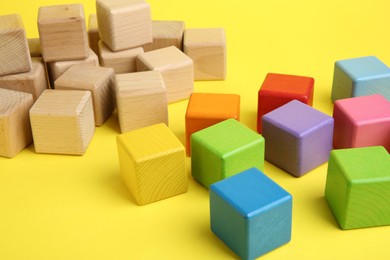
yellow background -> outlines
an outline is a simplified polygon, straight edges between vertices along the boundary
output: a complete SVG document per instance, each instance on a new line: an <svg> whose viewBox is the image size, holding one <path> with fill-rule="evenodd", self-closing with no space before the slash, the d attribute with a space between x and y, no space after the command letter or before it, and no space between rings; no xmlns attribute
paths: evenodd
<svg viewBox="0 0 390 260"><path fill-rule="evenodd" d="M212 234L209 227L209 214L208 191L191 179L189 191L185 194L141 207L137 206L120 178L115 138L119 131L117 116L114 114L104 126L98 128L84 157L36 154L32 145L12 159L0 158L0 259L224 259L237 259L230 249ZM374 54L385 63L390 65L390 0L330 0L326 1L298 0L243 1L209 0L186 1L180 0L149 0L152 10L152 18L156 20L184 20L187 27L224 27L227 33L228 67L227 81L195 82L195 92L237 93L241 95L241 121L252 129L256 129L257 92L266 74L270 72L310 76L315 78L314 107L331 115L332 107L330 96L334 62L338 60ZM293 195L293 218L292 239L290 243L267 254L261 259L390 259L390 226L345 231L339 229L324 199L324 191L327 163L300 178L295 178L266 162L265 173ZM0 14L21 13L29 37L37 37L36 19L39 6L76 2L62 0L8 1L2 0L0 4ZM170 127L184 144L184 118L187 100L169 106ZM83 0L86 16L95 12L95 0Z"/></svg>

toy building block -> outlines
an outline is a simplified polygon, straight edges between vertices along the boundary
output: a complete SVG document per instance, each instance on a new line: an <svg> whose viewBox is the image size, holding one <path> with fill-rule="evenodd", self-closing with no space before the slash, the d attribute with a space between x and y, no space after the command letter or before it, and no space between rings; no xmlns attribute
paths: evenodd
<svg viewBox="0 0 390 260"><path fill-rule="evenodd" d="M92 50L98 55L99 53L99 48L98 44L100 40L99 31L98 32L97 15L95 14L91 14L89 15L88 26L88 35L89 45Z"/></svg>
<svg viewBox="0 0 390 260"><path fill-rule="evenodd" d="M220 181L210 186L210 222L211 230L229 247L242 259L254 259L267 253L287 243L291 240L292 219L292 196L262 172L255 168L251 168L231 177Z"/></svg>
<svg viewBox="0 0 390 260"><path fill-rule="evenodd" d="M233 118L239 121L240 119L240 96L235 94L227 94L205 93L192 93L189 99L185 117L186 145L186 149L187 155L190 155L191 150L190 145L191 135L196 132L210 126L230 118Z"/></svg>
<svg viewBox="0 0 390 260"><path fill-rule="evenodd" d="M115 91L115 76L113 68L107 68L95 66L83 65L73 65L55 81L55 89L70 90L86 90L91 92L94 114L95 125L100 126L104 124L106 120L110 117L116 106Z"/></svg>
<svg viewBox="0 0 390 260"><path fill-rule="evenodd" d="M124 74L120 74L116 76L116 92L118 112L118 117L122 133L144 127L160 123L164 123L168 126L168 115L167 92L165 85L160 72L156 71L148 71L144 72L140 72Z"/></svg>
<svg viewBox="0 0 390 260"><path fill-rule="evenodd" d="M45 90L30 110L30 118L35 149L37 153L67 154L76 155L83 155L85 152L93 136L95 130L93 109L91 95L90 91L66 90Z"/></svg>
<svg viewBox="0 0 390 260"><path fill-rule="evenodd" d="M42 57L42 50L39 38L28 38L28 45L31 57Z"/></svg>
<svg viewBox="0 0 390 260"><path fill-rule="evenodd" d="M31 59L28 46L28 43L21 16L15 14L0 16L0 76L19 73L27 72L31 70Z"/></svg>
<svg viewBox="0 0 390 260"><path fill-rule="evenodd" d="M194 80L224 80L226 77L226 38L224 28L193 28L191 29L186 29L184 33L183 47L184 53L188 55L194 62Z"/></svg>
<svg viewBox="0 0 390 260"><path fill-rule="evenodd" d="M334 109L333 113L334 121L334 131L333 146L336 148L352 148L368 146L384 146L390 153L390 102L381 95L377 94L365 96L337 100L334 104Z"/></svg>
<svg viewBox="0 0 390 260"><path fill-rule="evenodd" d="M146 44L142 46L145 52L167 47L174 46L181 50L183 49L183 36L185 27L185 23L182 21L152 21L152 31L153 39L152 43Z"/></svg>
<svg viewBox="0 0 390 260"><path fill-rule="evenodd" d="M48 83L47 81L45 65L42 58L34 57L36 58L32 58L32 67L31 71L23 73L9 75L0 77L0 88L3 88L18 91L29 93L33 95L34 101L39 97L44 90L48 88Z"/></svg>
<svg viewBox="0 0 390 260"><path fill-rule="evenodd" d="M114 52L101 41L99 41L99 55L101 66L113 68L116 74L122 74L124 73L137 72L136 61L138 55L143 53L144 51L142 47L138 47L121 51Z"/></svg>
<svg viewBox="0 0 390 260"><path fill-rule="evenodd" d="M159 49L141 54L137 56L137 71L156 70L161 72L167 89L168 103L172 103L178 101L188 98L193 91L194 83L194 79L193 75L194 71L193 66L193 61L186 55L174 46Z"/></svg>
<svg viewBox="0 0 390 260"><path fill-rule="evenodd" d="M372 227L377 226L390 225L390 156L386 150L381 146L365 147L333 150L330 155L327 173L325 192L325 198L341 229L350 229Z"/></svg>
<svg viewBox="0 0 390 260"><path fill-rule="evenodd" d="M313 169L328 161L330 151L332 150L332 143L334 122L333 118L297 100L294 100L268 113L262 117L263 130L262 133L266 141L265 148L265 159L296 177L300 177L307 173Z"/></svg>
<svg viewBox="0 0 390 260"><path fill-rule="evenodd" d="M129 190L139 205L143 205L178 195L184 193L188 190L188 180L185 161L185 153L183 145L181 143L165 124L161 123L139 129L117 136L117 145L120 169L122 177Z"/></svg>
<svg viewBox="0 0 390 260"><path fill-rule="evenodd" d="M366 57L362 57L344 60L336 61L334 67L334 71L331 97L332 101L348 98L376 94L380 94L390 101L390 69L384 63L374 56L368 56Z"/></svg>
<svg viewBox="0 0 390 260"><path fill-rule="evenodd" d="M145 1L141 0L96 0L96 8L98 24L98 28L101 40L113 51L119 51L136 47L152 42L152 33L150 4Z"/></svg>
<svg viewBox="0 0 390 260"><path fill-rule="evenodd" d="M249 168L255 167L262 170L264 166L264 137L253 131L234 119L228 119L192 134L191 139L191 152L192 156L191 161L192 175L195 180L207 188L212 184L226 178L245 170Z"/></svg>
<svg viewBox="0 0 390 260"><path fill-rule="evenodd" d="M27 93L0 88L0 156L11 158L15 156L30 143L31 143L32 139L31 129L29 115L29 111L33 103L33 99L32 95Z"/></svg>
<svg viewBox="0 0 390 260"><path fill-rule="evenodd" d="M260 134L262 131L262 127L261 120L262 116L283 105L295 99L300 101L310 106L314 105L313 104L314 84L314 79L310 77L272 73L268 73L258 93L258 105L257 126L257 130Z"/></svg>
<svg viewBox="0 0 390 260"><path fill-rule="evenodd" d="M84 59L88 57L89 53L88 37L87 33L83 6L80 4L73 4L67 5L44 6L39 8L38 19L38 27L42 50L42 55L45 62L59 61L66 60Z"/></svg>

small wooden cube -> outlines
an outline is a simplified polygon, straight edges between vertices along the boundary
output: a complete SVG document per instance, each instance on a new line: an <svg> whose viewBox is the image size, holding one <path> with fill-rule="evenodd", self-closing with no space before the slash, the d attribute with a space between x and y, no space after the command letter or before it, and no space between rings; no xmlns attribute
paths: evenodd
<svg viewBox="0 0 390 260"><path fill-rule="evenodd" d="M120 171L123 179L129 190L139 205L143 205L184 193L188 190L188 181L184 147L181 143L165 124L161 123L136 130L117 136L117 143Z"/></svg>
<svg viewBox="0 0 390 260"><path fill-rule="evenodd" d="M185 27L185 23L182 21L152 21L152 31L153 39L152 43L146 44L142 46L145 52L167 47L174 46L181 50L183 49L183 36Z"/></svg>
<svg viewBox="0 0 390 260"><path fill-rule="evenodd" d="M32 70L28 72L16 74L9 75L0 77L0 88L3 88L18 91L29 93L33 95L34 102L40 95L43 91L49 87L47 80L46 73L45 65L42 58L35 57L37 58L32 58Z"/></svg>
<svg viewBox="0 0 390 260"><path fill-rule="evenodd" d="M193 91L194 83L194 79L193 75L194 71L193 66L193 61L186 55L174 46L159 49L141 54L137 56L137 71L156 70L161 72L167 89L168 103L171 103L185 99L189 97Z"/></svg>
<svg viewBox="0 0 390 260"><path fill-rule="evenodd" d="M96 126L100 126L104 124L106 120L110 117L115 108L116 103L115 98L115 76L113 68L108 68L85 65L73 65L55 81L55 89L72 90L87 90L91 92L93 105L95 124Z"/></svg>
<svg viewBox="0 0 390 260"><path fill-rule="evenodd" d="M67 154L76 155L83 155L85 152L93 136L95 128L92 100L90 91L69 90L45 90L30 110L30 118L35 149L37 153Z"/></svg>
<svg viewBox="0 0 390 260"><path fill-rule="evenodd" d="M192 28L190 29L185 29L184 36L183 50L194 62L194 80L224 80L226 77L226 38L224 28Z"/></svg>
<svg viewBox="0 0 390 260"><path fill-rule="evenodd" d="M124 73L137 72L136 61L138 55L143 53L144 51L142 47L138 47L121 51L114 52L109 48L101 41L99 41L99 55L101 66L113 68L116 74L122 74Z"/></svg>
<svg viewBox="0 0 390 260"><path fill-rule="evenodd" d="M0 89L0 156L11 158L15 156L30 143L31 143L32 139L31 129L29 115L29 111L33 104L33 96L30 94L22 92L4 89Z"/></svg>
<svg viewBox="0 0 390 260"><path fill-rule="evenodd" d="M239 121L240 119L240 96L235 94L227 94L205 93L192 93L189 100L186 112L185 119L186 143L186 151L188 156L191 150L190 145L191 135L196 132L210 126L230 118L233 118Z"/></svg>
<svg viewBox="0 0 390 260"><path fill-rule="evenodd" d="M92 50L98 55L99 53L99 46L98 44L100 40L99 32L98 30L97 15L95 14L91 14L89 15L88 26L88 33L89 45Z"/></svg>
<svg viewBox="0 0 390 260"><path fill-rule="evenodd" d="M334 150L330 154L328 166L325 193L325 198L341 229L350 229L372 227L377 226L390 225L390 154L381 146L366 147Z"/></svg>
<svg viewBox="0 0 390 260"><path fill-rule="evenodd" d="M43 6L39 8L38 19L38 27L42 50L42 55L46 63L47 62L67 60L84 59L88 57L89 53L88 37L87 33L83 6L80 4L71 4L67 5Z"/></svg>
<svg viewBox="0 0 390 260"><path fill-rule="evenodd" d="M32 66L31 61L26 35L23 24L22 19L19 15L15 14L0 16L0 76L6 75L26 72L30 71Z"/></svg>
<svg viewBox="0 0 390 260"><path fill-rule="evenodd" d="M152 42L152 35L151 16L150 5L146 1L140 0L96 0L96 8L99 32L101 40L113 51L119 51L136 47Z"/></svg>
<svg viewBox="0 0 390 260"><path fill-rule="evenodd" d="M116 92L119 122L122 133L144 127L160 123L164 123L168 126L168 115L167 92L165 85L160 72L156 71L147 71L145 72L140 72L124 74L120 74L116 76Z"/></svg>
<svg viewBox="0 0 390 260"><path fill-rule="evenodd" d="M31 57L42 57L42 50L40 40L39 38L28 38L28 45Z"/></svg>

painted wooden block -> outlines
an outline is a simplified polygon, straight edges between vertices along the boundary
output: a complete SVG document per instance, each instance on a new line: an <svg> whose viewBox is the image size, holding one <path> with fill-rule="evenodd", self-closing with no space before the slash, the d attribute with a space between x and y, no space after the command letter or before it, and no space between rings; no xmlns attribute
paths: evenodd
<svg viewBox="0 0 390 260"><path fill-rule="evenodd" d="M296 177L300 177L324 163L328 161L330 151L332 150L332 143L334 124L333 118L297 100L294 100L266 114L262 118L262 134L266 140L265 149L265 159L275 165Z"/></svg>
<svg viewBox="0 0 390 260"><path fill-rule="evenodd" d="M99 126L103 125L113 112L116 106L115 89L115 74L113 69L95 66L83 65L73 65L55 81L55 89L70 90L81 90L90 91L92 95L92 99L95 125Z"/></svg>
<svg viewBox="0 0 390 260"><path fill-rule="evenodd" d="M91 14L89 15L88 24L88 34L89 46L94 52L94 53L98 55L99 53L99 46L98 44L100 40L100 37L98 29L97 16L96 14Z"/></svg>
<svg viewBox="0 0 390 260"><path fill-rule="evenodd" d="M42 50L40 40L39 38L28 38L28 45L31 57L42 57Z"/></svg>
<svg viewBox="0 0 390 260"><path fill-rule="evenodd" d="M210 126L230 118L233 118L239 121L240 119L240 96L235 94L227 94L205 93L192 93L189 100L186 112L185 119L186 143L186 149L187 155L190 155L191 151L190 145L191 135L196 132Z"/></svg>
<svg viewBox="0 0 390 260"><path fill-rule="evenodd" d="M183 50L194 62L194 80L224 80L226 77L226 38L224 28L192 28L185 30L184 35Z"/></svg>
<svg viewBox="0 0 390 260"><path fill-rule="evenodd" d="M30 127L29 111L33 104L33 97L31 94L22 92L4 89L0 89L0 156L11 158L15 157L23 149L32 142L31 125Z"/></svg>
<svg viewBox="0 0 390 260"><path fill-rule="evenodd" d="M150 4L145 1L141 0L96 0L96 8L99 32L101 40L113 51L119 51L136 47L152 42L152 33Z"/></svg>
<svg viewBox="0 0 390 260"><path fill-rule="evenodd" d="M147 71L145 72L141 72L122 74L116 75L116 92L119 122L122 133L148 126L160 123L164 123L168 126L168 114L167 91L161 73L157 71Z"/></svg>
<svg viewBox="0 0 390 260"><path fill-rule="evenodd" d="M336 148L352 148L370 146L384 146L390 153L390 102L381 95L377 94L365 96L337 100L334 105L333 118L334 116L334 131L333 146Z"/></svg>
<svg viewBox="0 0 390 260"><path fill-rule="evenodd" d="M351 59L336 61L334 67L334 72L331 96L332 102L341 99L376 94L380 94L390 101L390 68L387 66L375 56L368 56L366 57L360 57Z"/></svg>
<svg viewBox="0 0 390 260"><path fill-rule="evenodd" d="M325 193L325 198L341 229L350 229L372 227L377 226L390 225L390 156L386 150L381 146L365 147L334 150L331 153L328 166Z"/></svg>
<svg viewBox="0 0 390 260"><path fill-rule="evenodd" d="M136 61L138 55L143 53L144 51L142 47L138 47L121 51L113 51L101 41L99 41L99 57L101 66L113 68L116 74L122 74L124 73L137 72Z"/></svg>
<svg viewBox="0 0 390 260"><path fill-rule="evenodd" d="M137 70L140 71L155 70L161 72L167 89L168 103L172 103L178 101L189 98L189 97L193 91L194 83L194 79L193 75L194 71L193 66L193 62L190 58L177 48L174 45L166 48L159 49L141 54L137 56Z"/></svg>
<svg viewBox="0 0 390 260"><path fill-rule="evenodd" d="M260 134L262 131L262 116L283 105L293 100L298 100L310 106L313 106L314 84L314 79L311 77L292 75L272 73L268 73L258 93L258 105L257 126L257 130Z"/></svg>
<svg viewBox="0 0 390 260"><path fill-rule="evenodd" d="M185 23L182 21L152 21L152 33L153 41L150 43L142 46L145 52L167 47L174 46L181 50L183 49L183 36L185 27Z"/></svg>
<svg viewBox="0 0 390 260"><path fill-rule="evenodd" d="M192 134L191 139L191 152L192 156L191 161L192 175L195 180L207 188L212 184L216 182L234 175L249 168L255 167L262 170L264 166L264 138L260 135L234 119L228 119Z"/></svg>
<svg viewBox="0 0 390 260"><path fill-rule="evenodd" d="M83 6L80 4L69 4L65 5L43 6L39 8L38 19L38 28L42 49L42 55L45 62L59 61L66 60L84 59L88 57L89 53L88 37L87 33Z"/></svg>
<svg viewBox="0 0 390 260"><path fill-rule="evenodd" d="M129 190L139 205L143 205L171 197L184 193L188 190L188 180L185 161L185 154L184 147L181 143L165 124L161 123L132 131L117 136L117 143L120 171L123 179Z"/></svg>
<svg viewBox="0 0 390 260"><path fill-rule="evenodd" d="M85 152L93 136L95 128L92 100L90 91L66 90L45 90L30 110L30 118L35 149L37 153L67 154L76 155L83 155Z"/></svg>
<svg viewBox="0 0 390 260"><path fill-rule="evenodd" d="M287 243L291 240L292 219L292 196L262 172L255 168L251 168L231 177L220 181L210 186L210 222L211 230L229 247L242 259L254 259L263 255Z"/></svg>
<svg viewBox="0 0 390 260"><path fill-rule="evenodd" d="M46 73L45 65L42 58L35 57L37 58L32 58L32 69L28 72L9 75L0 77L0 88L3 88L18 91L29 93L33 95L34 102L40 95L43 91L49 87L47 80Z"/></svg>
<svg viewBox="0 0 390 260"><path fill-rule="evenodd" d="M31 59L28 46L28 43L25 32L22 19L19 15L15 14L6 15L0 16L0 76L19 73L27 72L31 70Z"/></svg>

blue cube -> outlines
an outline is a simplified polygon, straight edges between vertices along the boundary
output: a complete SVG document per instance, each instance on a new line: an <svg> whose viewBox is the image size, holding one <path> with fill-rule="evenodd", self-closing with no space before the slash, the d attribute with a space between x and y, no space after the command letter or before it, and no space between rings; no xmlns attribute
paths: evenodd
<svg viewBox="0 0 390 260"><path fill-rule="evenodd" d="M365 57L362 57L338 61L335 63L331 98L333 102L340 99L376 94L380 94L390 101L390 68L387 66L375 56L369 56Z"/></svg>
<svg viewBox="0 0 390 260"><path fill-rule="evenodd" d="M291 240L292 208L292 196L264 174L256 168L252 168L215 183L210 186L210 214L211 230L242 259L254 259L270 251L287 243Z"/></svg>

